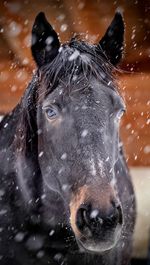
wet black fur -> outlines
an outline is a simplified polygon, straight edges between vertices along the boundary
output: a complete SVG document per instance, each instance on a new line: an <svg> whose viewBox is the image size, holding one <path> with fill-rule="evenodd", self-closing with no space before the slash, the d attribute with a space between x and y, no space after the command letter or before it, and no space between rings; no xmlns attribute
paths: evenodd
<svg viewBox="0 0 150 265"><path fill-rule="evenodd" d="M134 216L135 203L133 190L124 156L121 148L118 161L115 166L116 177L120 183L122 177L124 184L119 186L119 195L124 207L126 226L126 232L123 240L119 243L125 246L122 251L120 245L116 249L102 255L98 255L87 253L78 253L78 246L70 226L63 227L63 224L57 224L54 235L48 236L52 228L45 225L42 214L42 202L41 198L43 194L42 185L42 176L39 164L38 149L38 143L37 110L38 104L62 82L66 89L66 93L71 93L75 87L72 79L74 74L80 75L79 86L84 81L83 89L87 88L89 79L93 76L102 83L107 84L110 82L110 89L116 90L113 74L114 66L112 65L117 63L119 59L110 59L112 55L107 56L104 52L106 39L102 41L101 45L91 45L74 38L67 44L63 45L63 49L58 52L59 44L58 40L52 28L47 25L48 30L52 31L52 35L56 40L54 52L45 62L45 53L41 52L41 56L37 57L37 51L43 46L36 43L32 46L32 51L38 65L38 69L35 74L20 102L12 112L5 116L0 125L0 225L0 264L3 265L42 265L50 264L54 265L61 264L76 265L80 264L84 265L103 265L127 265L130 259L132 235L134 224L135 214ZM37 258L38 251L29 250L27 246L28 239L33 235L40 237L44 244L41 250L44 251L44 257ZM75 60L69 61L68 58L76 48L80 54L86 54L90 60L86 61L79 56ZM21 173L28 192L27 199L23 198L23 188L18 181ZM25 235L21 243L17 243L16 236L20 232ZM123 40L120 36L119 49L121 49ZM20 162L16 167L16 162L19 157L21 158ZM133 210L133 214L128 213L128 208ZM124 193L124 186L128 187L126 193ZM32 33L36 33L35 26ZM2 214L2 210L7 211ZM121 54L116 58L120 58ZM42 18L40 17L39 24ZM119 16L120 23L122 23ZM129 198L133 195L132 199Z"/></svg>

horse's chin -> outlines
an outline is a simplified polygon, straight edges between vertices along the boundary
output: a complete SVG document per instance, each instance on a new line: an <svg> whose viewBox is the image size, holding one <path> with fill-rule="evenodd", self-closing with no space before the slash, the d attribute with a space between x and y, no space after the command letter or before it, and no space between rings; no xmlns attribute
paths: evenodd
<svg viewBox="0 0 150 265"><path fill-rule="evenodd" d="M110 250L113 249L116 244L117 243L111 244L107 243L109 244L104 243L98 244L90 243L86 244L80 241L78 241L78 245L79 245L80 252L84 252L96 254L100 254Z"/></svg>
<svg viewBox="0 0 150 265"><path fill-rule="evenodd" d="M120 236L119 234L116 238L107 240L107 241L96 242L91 240L86 242L84 240L84 243L81 239L77 239L78 247L79 245L80 252L84 252L99 254L112 250L117 244L119 240Z"/></svg>
<svg viewBox="0 0 150 265"><path fill-rule="evenodd" d="M80 252L84 252L99 254L109 251L115 247L116 243L117 242L111 243L107 243L109 244L105 243L95 244L93 243L85 244L80 241L78 241L79 249L80 247Z"/></svg>

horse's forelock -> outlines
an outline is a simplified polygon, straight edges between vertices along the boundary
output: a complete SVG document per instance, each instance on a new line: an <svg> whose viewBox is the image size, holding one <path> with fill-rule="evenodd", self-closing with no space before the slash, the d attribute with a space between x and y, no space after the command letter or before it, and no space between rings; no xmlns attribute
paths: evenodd
<svg viewBox="0 0 150 265"><path fill-rule="evenodd" d="M107 59L104 55L102 51L97 52L97 46L95 45L88 44L82 41L76 39L72 39L69 44L64 44L60 47L59 52L52 62L41 67L40 71L43 78L45 89L45 94L47 94L54 90L57 85L62 82L68 87L70 88L70 84L73 82L73 78L76 74L77 78L77 81L81 80L81 79L89 81L93 75L99 82L104 84L113 83L110 86L113 90L114 86L114 75L113 73L115 68ZM42 90L41 93L44 93Z"/></svg>

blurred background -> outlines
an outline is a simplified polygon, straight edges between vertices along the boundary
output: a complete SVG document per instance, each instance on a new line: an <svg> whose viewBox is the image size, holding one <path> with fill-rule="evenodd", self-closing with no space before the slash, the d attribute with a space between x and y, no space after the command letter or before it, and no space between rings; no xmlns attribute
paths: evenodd
<svg viewBox="0 0 150 265"><path fill-rule="evenodd" d="M116 8L123 11L126 28L125 37L125 50L124 57L120 66L123 71L118 76L119 91L125 100L127 107L127 112L122 120L121 129L121 136L125 147L126 159L131 170L137 195L139 216L135 243L135 256L146 256L148 241L148 232L150 220L150 117L150 35L150 0L92 0L42 0L31 1L27 0L21 1L17 0L1 1L0 2L0 116L12 110L19 100L32 76L33 71L36 67L32 58L30 49L31 31L34 19L38 12L44 11L48 20L59 34L62 43L70 39L75 34L81 34L82 38L90 42L94 43L98 42L105 32L114 15ZM141 235L139 231L141 228Z"/></svg>

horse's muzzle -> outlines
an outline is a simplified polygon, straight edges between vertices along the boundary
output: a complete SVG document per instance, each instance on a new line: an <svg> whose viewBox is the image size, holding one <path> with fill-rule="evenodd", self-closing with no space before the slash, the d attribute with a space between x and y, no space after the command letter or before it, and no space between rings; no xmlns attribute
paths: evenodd
<svg viewBox="0 0 150 265"><path fill-rule="evenodd" d="M93 196L87 196L87 192L84 190L84 196L80 194L76 201L71 205L71 225L80 248L84 251L99 252L103 252L110 249L114 247L118 241L120 237L122 228L123 220L123 215L121 205L116 199L116 197L113 198L106 191L104 198L102 198L100 194L97 199ZM105 201L104 199L105 196Z"/></svg>
<svg viewBox="0 0 150 265"><path fill-rule="evenodd" d="M77 212L76 221L76 225L81 234L79 239L78 240L79 244L81 244L83 248L84 248L90 251L98 252L102 252L112 248L117 242L119 238L121 230L122 222L122 213L121 208L120 206L114 207L112 207L109 213L110 214L105 215L102 213L97 209L93 209L92 210L91 205L81 205Z"/></svg>

